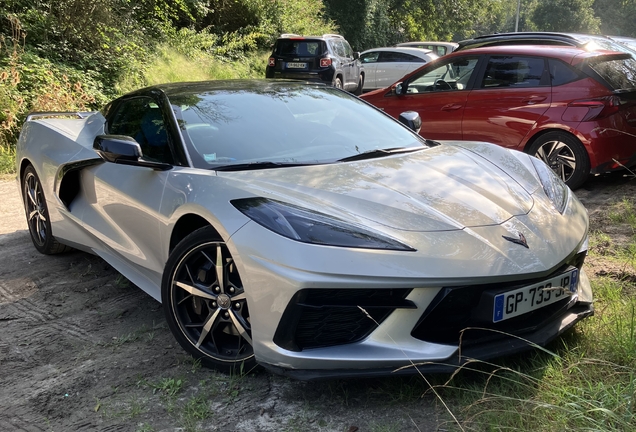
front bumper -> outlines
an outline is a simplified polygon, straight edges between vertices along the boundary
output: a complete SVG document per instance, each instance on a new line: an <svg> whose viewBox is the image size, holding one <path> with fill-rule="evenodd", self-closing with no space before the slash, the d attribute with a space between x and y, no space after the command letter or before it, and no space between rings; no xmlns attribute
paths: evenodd
<svg viewBox="0 0 636 432"><path fill-rule="evenodd" d="M587 230L587 220L579 205L567 209L568 229L543 231L533 227L532 215L518 216L501 225L434 233L405 232L398 239L406 244L422 245L417 252L360 250L305 244L286 239L254 223L248 223L236 233L228 244L242 276L250 309L255 360L270 370L303 379L334 376L371 376L390 373L402 367L408 367L402 373L413 373L412 363L425 364L427 372L452 370L473 357L487 359L530 348L532 343L545 344L585 317L592 314L592 295L588 279L582 270L577 295L517 335L530 342L507 337L483 338L461 347L462 357L458 353L460 344L455 341L432 341L412 333L443 287L483 286L489 284L514 284L547 277L563 270L564 265L582 266L581 249ZM323 304L310 296L301 299L298 293L317 291L365 293L375 291L396 291L396 296L381 297L380 301L391 307L390 314L372 314L378 325L358 330L344 329L348 334L331 336L341 330L337 308L334 315L295 321L293 307L308 308L315 317L328 307L349 307L358 317L347 316L345 324L355 322L364 324L367 312L356 308L361 303L367 308L378 306L367 298L348 304L346 299ZM531 247L527 249L509 242L501 243L501 236L512 232L524 232ZM546 225L555 227L560 216L542 212ZM323 333L312 341L311 333ZM506 325L493 328L506 332Z"/></svg>
<svg viewBox="0 0 636 432"><path fill-rule="evenodd" d="M278 374L301 380L308 380L353 377L360 378L377 377L391 375L412 375L422 373L450 373L471 362L487 361L495 358L514 354L532 349L538 346L544 346L571 328L578 322L594 314L593 304L580 302L564 313L532 333L526 335L522 338L509 335L503 335L495 340L482 344L459 349L451 356L445 359L432 361L424 361L405 359L402 366L398 367L359 369L338 369L326 370L322 369L306 370L290 369L271 364L261 363L262 366L271 371Z"/></svg>

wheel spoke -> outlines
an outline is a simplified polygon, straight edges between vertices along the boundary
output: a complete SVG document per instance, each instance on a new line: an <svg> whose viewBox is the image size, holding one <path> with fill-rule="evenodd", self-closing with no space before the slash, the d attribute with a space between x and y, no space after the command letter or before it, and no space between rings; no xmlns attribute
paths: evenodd
<svg viewBox="0 0 636 432"><path fill-rule="evenodd" d="M34 210L30 212L28 217L29 221L37 217L39 220L39 214L37 210Z"/></svg>
<svg viewBox="0 0 636 432"><path fill-rule="evenodd" d="M559 155L557 159L557 160L560 164L565 165L574 170L576 167L576 160L574 157L565 155Z"/></svg>
<svg viewBox="0 0 636 432"><path fill-rule="evenodd" d="M224 277L224 269L222 255L221 246L217 244L216 258L215 267L217 279L220 288L220 292L225 294Z"/></svg>
<svg viewBox="0 0 636 432"><path fill-rule="evenodd" d="M216 300L217 296L213 294L207 292L195 286L187 284L183 282L175 281L175 285L189 293L195 296L201 297L207 299Z"/></svg>
<svg viewBox="0 0 636 432"><path fill-rule="evenodd" d="M234 325L244 339L252 346L252 342L251 338L247 332L247 331L241 322L236 316L233 310L230 314L230 317Z"/></svg>
<svg viewBox="0 0 636 432"><path fill-rule="evenodd" d="M29 184L27 195L29 199L34 207L37 207L37 203L35 198L33 194L34 194L34 190Z"/></svg>
<svg viewBox="0 0 636 432"><path fill-rule="evenodd" d="M218 316L220 312L220 309L216 309L214 313L210 316L204 325L199 339L196 345L197 348L199 348L205 338L209 333L215 323ZM218 351L218 346L217 349Z"/></svg>
<svg viewBox="0 0 636 432"><path fill-rule="evenodd" d="M537 151L536 156L538 156L544 163L549 164L549 161L544 149L545 146L541 146Z"/></svg>
<svg viewBox="0 0 636 432"><path fill-rule="evenodd" d="M550 163L554 163L558 155L558 151L557 149L558 143L556 142L551 142L550 145L549 149L547 152L546 158L549 162Z"/></svg>
<svg viewBox="0 0 636 432"><path fill-rule="evenodd" d="M244 300L246 299L245 293L241 293L231 297L232 302L233 301L237 301Z"/></svg>

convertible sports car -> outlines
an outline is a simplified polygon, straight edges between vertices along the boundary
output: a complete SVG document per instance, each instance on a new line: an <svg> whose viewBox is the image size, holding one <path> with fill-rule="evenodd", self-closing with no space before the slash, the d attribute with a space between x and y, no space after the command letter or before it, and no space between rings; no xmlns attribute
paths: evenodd
<svg viewBox="0 0 636 432"><path fill-rule="evenodd" d="M169 327L182 347L207 365L223 370L260 364L271 370L299 378L387 374L406 365L399 373L414 373L413 363L425 371L449 371L472 358L487 359L545 344L593 312L590 285L582 267L587 251L588 220L585 208L546 164L529 155L480 142L431 142L418 136L419 115L410 111L401 115L402 124L346 92L319 84L269 80L183 83L154 86L125 95L95 113L38 113L28 116L17 147L17 172L32 241L38 251L49 254L75 248L98 255L162 304Z"/></svg>

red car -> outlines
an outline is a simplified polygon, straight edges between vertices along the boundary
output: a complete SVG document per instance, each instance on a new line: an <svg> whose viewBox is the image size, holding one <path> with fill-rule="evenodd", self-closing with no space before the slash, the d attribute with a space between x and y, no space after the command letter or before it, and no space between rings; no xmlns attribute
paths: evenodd
<svg viewBox="0 0 636 432"><path fill-rule="evenodd" d="M406 110L418 111L423 122L420 134L426 138L440 140L482 140L535 155L543 160L573 189L582 185L590 173L599 173L636 165L636 61L630 54L606 51L588 51L579 48L559 46L496 46L466 50L449 54L414 71L390 87L365 94L361 97L396 118Z"/></svg>

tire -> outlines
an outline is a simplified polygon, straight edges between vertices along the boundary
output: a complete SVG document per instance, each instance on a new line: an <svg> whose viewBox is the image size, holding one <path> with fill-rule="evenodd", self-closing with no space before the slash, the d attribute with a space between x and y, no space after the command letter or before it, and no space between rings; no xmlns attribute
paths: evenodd
<svg viewBox="0 0 636 432"><path fill-rule="evenodd" d="M337 76L333 86L339 89L343 89L343 85L342 80L340 76Z"/></svg>
<svg viewBox="0 0 636 432"><path fill-rule="evenodd" d="M590 162L588 153L582 143L575 137L568 133L564 132L554 131L542 135L529 147L527 152L543 161L573 190L579 187L585 182L589 175L590 171Z"/></svg>
<svg viewBox="0 0 636 432"><path fill-rule="evenodd" d="M359 76L358 85L358 86L354 92L355 93L353 94L358 96L362 94L363 90L364 78L362 74Z"/></svg>
<svg viewBox="0 0 636 432"><path fill-rule="evenodd" d="M249 312L244 290L235 264L226 246L219 238L214 229L208 226L198 229L186 237L175 247L166 264L162 280L162 300L164 312L171 331L181 346L204 365L225 372L248 372L256 366L252 344Z"/></svg>
<svg viewBox="0 0 636 432"><path fill-rule="evenodd" d="M22 196L25 207L26 217L31 239L36 249L41 253L48 255L62 253L71 250L71 248L58 242L53 235L52 232L48 209L42 185L36 172L33 166L29 165L25 170L22 180Z"/></svg>

